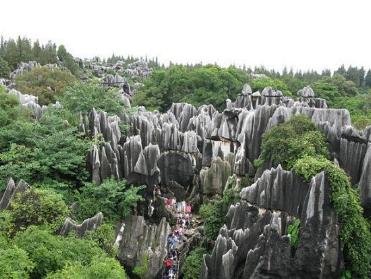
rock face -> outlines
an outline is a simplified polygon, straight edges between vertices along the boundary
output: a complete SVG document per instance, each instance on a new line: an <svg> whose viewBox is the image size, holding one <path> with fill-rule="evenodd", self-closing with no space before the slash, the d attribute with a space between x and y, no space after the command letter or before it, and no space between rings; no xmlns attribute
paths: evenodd
<svg viewBox="0 0 371 279"><path fill-rule="evenodd" d="M163 260L167 254L166 244L167 246L167 237L171 230L170 227L165 218L161 219L159 225L151 225L146 223L143 216L129 216L123 223L119 233L117 237L117 244L119 248L118 258L126 267L133 268L141 263L146 257L148 260L148 272L144 278L157 278L161 273L163 264Z"/></svg>
<svg viewBox="0 0 371 279"><path fill-rule="evenodd" d="M78 236L82 237L86 232L94 230L103 223L103 214L100 212L94 216L85 220L80 224L77 224L75 221L70 218L66 218L66 219L59 233L64 236L69 234L73 230Z"/></svg>
<svg viewBox="0 0 371 279"><path fill-rule="evenodd" d="M141 107L134 113L112 117L103 112L94 111L81 117L80 131L93 137L101 136L105 143L96 145L89 155L88 164L91 171L92 180L99 184L103 179L112 176L118 179L125 178L131 183L146 184L151 187L156 184L166 187L170 183L174 182L184 187L188 198L196 187L199 195L217 195L223 188L224 178L213 187L204 186L206 180L220 180L212 175L213 163L217 158L230 165L231 171L226 172L240 176L247 175L258 178L265 168L258 170L258 176L252 162L259 157L262 136L269 128L289 120L292 116L303 114L310 118L314 124L324 132L331 148L332 159L337 160L352 178L352 183L361 185L364 197L370 190L369 178L370 174L367 168L368 156L366 152L371 136L371 127L360 132L352 127L349 112L344 109L329 109L323 100L316 98L310 86L298 91L299 99L295 100L282 95L282 92L267 87L261 92L253 92L246 84L235 102L229 100L224 111L219 113L212 105L206 105L196 108L190 104L174 103L166 113L150 112ZM123 125L127 127L127 137L122 137L120 129ZM370 206L369 198L364 198L364 206Z"/></svg>
<svg viewBox="0 0 371 279"><path fill-rule="evenodd" d="M227 215L227 223L220 231L211 255L206 255L204 258L202 278L224 279L239 278L338 278L342 262L342 255L340 247L336 214L330 204L330 189L324 173L320 173L313 177L310 183L304 183L290 171L285 171L280 167L265 171L260 179L250 186L241 190L241 202L231 206ZM297 217L300 221L299 243L296 249L290 246L288 227L293 221Z"/></svg>
<svg viewBox="0 0 371 279"><path fill-rule="evenodd" d="M26 190L29 186L25 181L21 180L20 180L17 185L12 178L10 178L7 184L7 186L4 192L0 198L0 210L2 210L7 209L12 199L18 192L22 192Z"/></svg>
<svg viewBox="0 0 371 279"><path fill-rule="evenodd" d="M361 176L359 184L360 192L361 203L365 210L365 214L368 216L371 216L371 143L369 142L367 146L367 152L366 152L361 173Z"/></svg>

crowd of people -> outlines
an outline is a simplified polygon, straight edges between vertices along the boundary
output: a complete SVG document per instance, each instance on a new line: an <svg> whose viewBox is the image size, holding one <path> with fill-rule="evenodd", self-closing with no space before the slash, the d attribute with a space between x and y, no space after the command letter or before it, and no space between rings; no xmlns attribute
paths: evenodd
<svg viewBox="0 0 371 279"><path fill-rule="evenodd" d="M182 241L185 230L191 228L193 224L192 217L192 207L184 201L178 202L174 199L164 199L165 205L168 209L173 211L176 215L176 225L173 227L171 232L168 236L167 241L167 246L168 254L164 261L164 268L163 279L173 279L178 278L179 258L179 253L178 249Z"/></svg>

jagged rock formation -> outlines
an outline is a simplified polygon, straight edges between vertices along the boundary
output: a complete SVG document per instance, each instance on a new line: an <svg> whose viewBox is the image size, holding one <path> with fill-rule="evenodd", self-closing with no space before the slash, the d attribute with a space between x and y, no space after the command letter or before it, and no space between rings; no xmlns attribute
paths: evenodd
<svg viewBox="0 0 371 279"><path fill-rule="evenodd" d="M167 237L171 230L170 226L163 217L158 225L151 225L146 223L143 216L129 216L123 223L117 237L117 241L116 242L119 247L118 258L126 267L133 268L138 265L146 258L148 259L148 272L144 278L156 278L161 273L163 260L167 253L166 244L167 246Z"/></svg>
<svg viewBox="0 0 371 279"><path fill-rule="evenodd" d="M266 170L261 177L252 185L243 189L241 193L241 202L231 206L227 215L227 223L220 231L211 255L206 255L204 258L202 278L224 279L239 278L338 278L342 263L342 254L339 242L339 230L335 212L330 203L330 189L324 171L313 177L310 183L305 183L291 172L283 170L280 166L276 169ZM288 226L296 218L300 219L300 240L297 248L290 247L288 232Z"/></svg>
<svg viewBox="0 0 371 279"><path fill-rule="evenodd" d="M95 137L100 133L106 143L94 147L88 160L93 180L98 184L105 178L111 176L128 179L130 183L145 183L150 186L160 183L165 186L174 181L185 188L188 196L203 195L201 181L204 181L205 174L211 173L212 161L218 158L229 163L232 173L242 176L247 175L254 176L255 172L252 162L259 157L262 135L270 128L288 120L294 115L303 114L309 117L325 134L330 144L332 156L351 177L353 184L359 184L365 196L371 188L368 182L370 174L367 169L368 155L366 156L367 145L370 141L371 127L360 132L352 128L349 112L344 109L329 109L323 99L315 98L313 90L308 86L297 92L300 98L296 101L290 98L282 96L282 92L266 87L262 93L254 92L246 84L235 102L227 101L227 108L222 112L218 112L212 105L206 105L196 108L190 104L174 103L166 113L148 112L142 106L133 114L123 114L118 117L109 117L103 112L93 112L81 118L80 131ZM119 126L128 126L128 137L122 138ZM222 186L212 188L213 193L206 191L207 195L219 194ZM370 202L365 198L364 205L369 206ZM260 175L265 169L257 170ZM198 194L193 190L197 188Z"/></svg>
<svg viewBox="0 0 371 279"><path fill-rule="evenodd" d="M25 191L29 186L24 180L20 180L16 185L12 178L10 178L7 184L7 186L4 192L0 197L0 210L2 210L7 209L10 204L12 199L17 193Z"/></svg>
<svg viewBox="0 0 371 279"><path fill-rule="evenodd" d="M68 235L71 231L74 231L78 236L82 237L86 232L94 230L103 223L103 214L100 212L94 216L83 221L81 224L77 224L75 221L70 218L66 218L66 219L62 227L59 232L59 234L64 236Z"/></svg>

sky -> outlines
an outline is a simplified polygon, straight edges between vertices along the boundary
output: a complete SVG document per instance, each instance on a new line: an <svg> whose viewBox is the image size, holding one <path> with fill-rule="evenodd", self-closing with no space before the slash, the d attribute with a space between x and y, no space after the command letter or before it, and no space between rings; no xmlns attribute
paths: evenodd
<svg viewBox="0 0 371 279"><path fill-rule="evenodd" d="M216 63L223 66L233 65L260 66L282 70L284 66L298 70L321 70L326 68L334 70L342 64L371 68L371 0L247 0L75 0L1 0L0 9L0 32L5 38L23 36L45 43L50 40L58 44L64 44L69 52L78 57L87 58L95 56L108 57L112 54L157 57L162 64L171 61L178 63Z"/></svg>

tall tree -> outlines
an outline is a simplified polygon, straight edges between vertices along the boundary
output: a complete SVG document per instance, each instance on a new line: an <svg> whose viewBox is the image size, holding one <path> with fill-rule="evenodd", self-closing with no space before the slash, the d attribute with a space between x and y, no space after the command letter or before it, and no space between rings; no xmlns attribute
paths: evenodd
<svg viewBox="0 0 371 279"><path fill-rule="evenodd" d="M371 87L371 70L368 70L365 78L365 86L367 87Z"/></svg>

